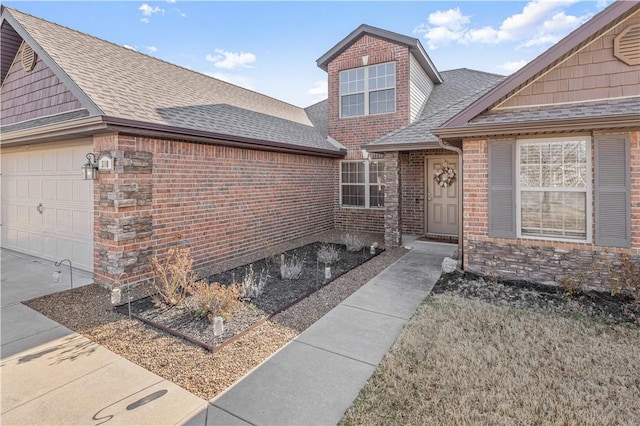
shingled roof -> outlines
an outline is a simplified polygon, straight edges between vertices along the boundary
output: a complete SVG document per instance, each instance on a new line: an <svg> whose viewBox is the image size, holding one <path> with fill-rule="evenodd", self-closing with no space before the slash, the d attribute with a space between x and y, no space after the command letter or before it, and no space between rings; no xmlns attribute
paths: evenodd
<svg viewBox="0 0 640 426"><path fill-rule="evenodd" d="M241 139L245 144L255 140L258 145L290 146L306 151L340 155L343 151L327 140L325 131L315 128L304 109L181 67L138 52L3 6L2 10L3 26L8 23L38 54L78 98L91 116L101 116L109 123L117 122L120 126L135 123L135 127L142 127L146 123L156 130L165 128L177 133L181 130L194 131L201 137ZM17 128L13 127L2 129L2 134Z"/></svg>
<svg viewBox="0 0 640 426"><path fill-rule="evenodd" d="M424 108L420 118L408 126L392 132L364 146L369 150L375 152L390 150L439 148L438 137L431 133L430 129L438 127L475 101L505 78L502 76L463 68L441 72L443 83L435 86Z"/></svg>

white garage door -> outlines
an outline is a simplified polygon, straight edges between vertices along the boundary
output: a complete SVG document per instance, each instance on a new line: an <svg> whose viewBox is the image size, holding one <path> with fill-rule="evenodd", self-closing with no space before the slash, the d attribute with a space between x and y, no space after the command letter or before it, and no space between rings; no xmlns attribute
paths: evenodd
<svg viewBox="0 0 640 426"><path fill-rule="evenodd" d="M83 180L81 176L81 167L86 161L85 155L92 150L92 144L85 144L68 147L46 148L37 148L33 147L29 150L15 151L8 149L2 150L2 247L55 261L69 258L75 267L93 272L93 182Z"/></svg>

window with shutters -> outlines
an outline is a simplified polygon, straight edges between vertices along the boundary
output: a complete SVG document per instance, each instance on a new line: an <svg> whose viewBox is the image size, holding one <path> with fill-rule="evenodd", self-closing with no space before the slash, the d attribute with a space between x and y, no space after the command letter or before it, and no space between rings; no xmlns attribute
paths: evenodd
<svg viewBox="0 0 640 426"><path fill-rule="evenodd" d="M519 140L517 144L516 159L516 187L517 227L518 237L525 237L583 241L591 241L591 195L592 191L590 138L584 137L568 138Z"/></svg>

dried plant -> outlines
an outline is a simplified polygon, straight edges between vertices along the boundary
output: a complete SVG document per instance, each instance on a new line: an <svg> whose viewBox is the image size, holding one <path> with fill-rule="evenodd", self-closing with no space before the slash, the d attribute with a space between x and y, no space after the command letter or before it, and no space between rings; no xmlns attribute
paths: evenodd
<svg viewBox="0 0 640 426"><path fill-rule="evenodd" d="M630 296L635 304L640 306L640 263L632 261L631 257L625 253L621 253L619 256L619 264L617 267L609 266L611 281L611 293L615 295L620 294L624 294Z"/></svg>
<svg viewBox="0 0 640 426"><path fill-rule="evenodd" d="M253 265L252 263L246 271L242 282L240 286L240 290L241 298L245 300L250 299L254 300L259 297L262 293L267 282L268 276L266 269L263 269L258 277L256 277L253 269Z"/></svg>
<svg viewBox="0 0 640 426"><path fill-rule="evenodd" d="M327 244L323 244L317 253L317 257L318 261L328 265L332 264L336 262L340 259L340 255L338 251L334 246Z"/></svg>
<svg viewBox="0 0 640 426"><path fill-rule="evenodd" d="M291 257L288 261L283 255L280 269L282 278L288 280L296 280L300 278L304 264L304 260L295 256Z"/></svg>
<svg viewBox="0 0 640 426"><path fill-rule="evenodd" d="M155 291L154 298L157 305L163 303L172 306L176 306L180 305L184 302L187 289L197 280L192 269L192 261L189 248L172 247L168 251L164 261L160 261L156 255L151 260L154 276L152 282L152 286Z"/></svg>
<svg viewBox="0 0 640 426"><path fill-rule="evenodd" d="M200 280L192 283L189 289L190 297L185 300L185 306L198 317L206 317L211 323L216 316L228 316L232 310L240 304L241 286L236 284L225 286L218 283L208 283L204 280Z"/></svg>
<svg viewBox="0 0 640 426"><path fill-rule="evenodd" d="M348 251L355 252L361 250L364 246L364 242L361 241L357 236L350 234L345 234L342 240Z"/></svg>

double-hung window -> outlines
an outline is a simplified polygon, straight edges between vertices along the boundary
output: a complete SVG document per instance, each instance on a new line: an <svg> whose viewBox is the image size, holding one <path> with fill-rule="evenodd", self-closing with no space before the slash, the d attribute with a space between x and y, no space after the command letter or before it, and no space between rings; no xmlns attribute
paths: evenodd
<svg viewBox="0 0 640 426"><path fill-rule="evenodd" d="M374 160L372 161L345 161L341 162L340 186L341 207L380 208L384 207L384 160Z"/></svg>
<svg viewBox="0 0 640 426"><path fill-rule="evenodd" d="M395 62L379 64L343 71L339 73L340 95L340 117L348 117L395 112L395 82L396 78L395 67Z"/></svg>
<svg viewBox="0 0 640 426"><path fill-rule="evenodd" d="M546 140L518 140L516 153L517 177L516 181L517 189L516 196L519 207L518 224L518 237L528 237L577 240L586 241L591 239L590 221L591 209L591 163L590 142L588 138L577 137Z"/></svg>

